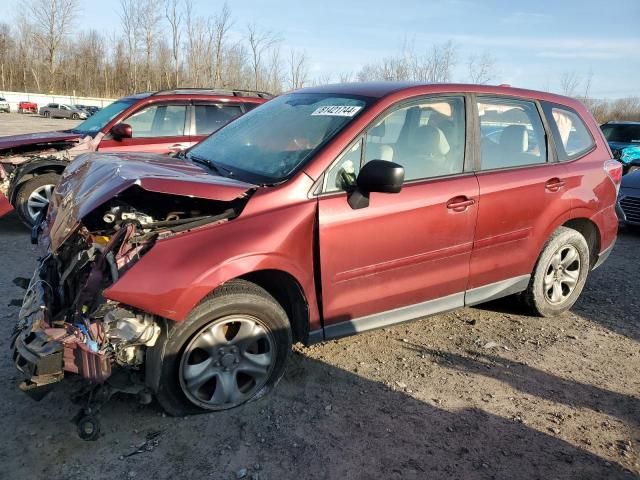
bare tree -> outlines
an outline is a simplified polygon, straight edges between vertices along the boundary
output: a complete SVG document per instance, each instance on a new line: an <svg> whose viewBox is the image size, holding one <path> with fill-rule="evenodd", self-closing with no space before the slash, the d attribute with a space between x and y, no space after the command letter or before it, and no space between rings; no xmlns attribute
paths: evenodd
<svg viewBox="0 0 640 480"><path fill-rule="evenodd" d="M120 0L120 15L121 25L125 39L127 48L127 52L128 74L130 87L134 91L138 91L138 56L140 40L139 35L139 25L140 21L139 10L139 6L137 0Z"/></svg>
<svg viewBox="0 0 640 480"><path fill-rule="evenodd" d="M77 14L78 4L77 0L31 0L29 7L32 17L34 29L34 40L45 53L49 76L49 88L52 89L55 82L55 60L62 42L69 33Z"/></svg>
<svg viewBox="0 0 640 480"><path fill-rule="evenodd" d="M247 26L248 32L247 40L249 44L251 56L251 63L254 76L254 87L257 91L261 86L261 69L263 68L262 61L264 53L275 45L280 41L279 37L271 31L266 31L262 30L255 24L250 24Z"/></svg>
<svg viewBox="0 0 640 480"><path fill-rule="evenodd" d="M468 68L470 82L476 84L486 84L493 80L494 74L495 60L488 51L479 56L475 55L469 56L467 64Z"/></svg>
<svg viewBox="0 0 640 480"><path fill-rule="evenodd" d="M152 89L152 68L151 66L153 53L156 40L156 35L161 17L160 13L161 0L138 0L139 4L138 12L139 16L139 26L142 31L145 55L145 66L146 88L147 92Z"/></svg>
<svg viewBox="0 0 640 480"><path fill-rule="evenodd" d="M231 13L227 3L225 2L220 12L216 16L213 23L214 31L214 37L213 46L215 59L214 64L215 72L214 70L213 80L214 86L218 86L222 84L222 66L226 37L232 24L231 17Z"/></svg>
<svg viewBox="0 0 640 480"><path fill-rule="evenodd" d="M292 89L302 88L306 84L308 75L307 57L305 52L298 52L292 49L290 52L289 63L289 87Z"/></svg>
<svg viewBox="0 0 640 480"><path fill-rule="evenodd" d="M171 30L171 48L173 64L173 77L172 81L174 87L178 87L180 82L179 76L180 70L180 56L182 13L179 7L180 0L165 0L165 15Z"/></svg>
<svg viewBox="0 0 640 480"><path fill-rule="evenodd" d="M573 71L564 72L561 77L560 82L561 91L564 95L569 96L575 96L576 93L581 81L579 74L575 70L571 70Z"/></svg>

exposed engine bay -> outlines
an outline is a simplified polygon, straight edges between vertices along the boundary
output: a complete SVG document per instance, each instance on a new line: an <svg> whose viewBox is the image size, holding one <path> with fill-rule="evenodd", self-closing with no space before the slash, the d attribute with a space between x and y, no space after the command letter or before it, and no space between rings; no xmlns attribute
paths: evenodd
<svg viewBox="0 0 640 480"><path fill-rule="evenodd" d="M160 335L163 319L104 298L102 292L113 284L151 248L158 239L206 225L229 221L239 215L250 194L228 202L150 192L134 185L97 208L85 217L77 229L55 252L50 249L40 261L39 266L29 284L12 340L15 365L26 376L20 387L37 398L45 394L51 385L62 379L66 373L73 373L95 384L107 381L117 369L125 369L142 384L144 380L144 366L147 349L155 345ZM47 247L48 239L46 228L40 240Z"/></svg>

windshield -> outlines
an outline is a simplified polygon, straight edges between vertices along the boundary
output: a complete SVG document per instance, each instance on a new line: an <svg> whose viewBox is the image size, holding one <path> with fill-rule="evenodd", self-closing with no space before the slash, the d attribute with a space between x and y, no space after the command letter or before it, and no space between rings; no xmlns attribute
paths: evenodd
<svg viewBox="0 0 640 480"><path fill-rule="evenodd" d="M640 143L640 124L636 125L607 125L601 126L606 139L610 142L633 143Z"/></svg>
<svg viewBox="0 0 640 480"><path fill-rule="evenodd" d="M205 160L214 164L216 169L253 183L277 183L287 178L309 159L314 153L331 139L368 105L363 97L310 93L294 93L275 98L232 122L194 147L188 152L187 157L193 160Z"/></svg>
<svg viewBox="0 0 640 480"><path fill-rule="evenodd" d="M101 110L98 111L71 131L74 132L94 136L100 131L116 116L134 103L134 100L119 100L110 104Z"/></svg>

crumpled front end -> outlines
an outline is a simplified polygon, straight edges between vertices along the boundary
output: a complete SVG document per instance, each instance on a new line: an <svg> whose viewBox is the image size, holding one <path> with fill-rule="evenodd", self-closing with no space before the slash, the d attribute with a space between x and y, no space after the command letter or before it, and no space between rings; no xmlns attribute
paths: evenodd
<svg viewBox="0 0 640 480"><path fill-rule="evenodd" d="M29 283L12 340L13 358L16 366L23 376L22 389L37 398L67 375L73 374L93 383L107 382L116 369L125 369L135 377L142 380L147 349L156 345L164 319L105 298L102 291L118 282L135 263L150 250L159 239L231 220L239 215L250 195L246 193L229 201L178 195L165 188L165 192L146 190L140 186L140 181L130 182L116 175L117 163L108 178L113 189L110 197L101 189L90 192L91 175L67 176L60 189L64 193L52 205L48 220L40 237L40 242L47 251ZM68 198L77 198L82 191L83 206L92 205L86 213ZM63 220L65 225L64 234L55 234L56 226ZM92 169L91 160L87 158L84 171Z"/></svg>

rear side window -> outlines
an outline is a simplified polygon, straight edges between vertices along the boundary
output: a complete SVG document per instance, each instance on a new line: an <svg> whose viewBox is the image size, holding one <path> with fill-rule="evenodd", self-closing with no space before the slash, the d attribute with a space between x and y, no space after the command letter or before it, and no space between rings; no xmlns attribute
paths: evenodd
<svg viewBox="0 0 640 480"><path fill-rule="evenodd" d="M591 150L595 146L594 141L587 127L577 113L571 109L563 106L543 102L542 105L553 135L559 160L571 160L577 158Z"/></svg>
<svg viewBox="0 0 640 480"><path fill-rule="evenodd" d="M542 122L534 102L506 99L481 98L477 101L481 139L481 170L488 170L539 164L547 162L546 136Z"/></svg>
<svg viewBox="0 0 640 480"><path fill-rule="evenodd" d="M195 109L196 135L207 135L219 129L242 114L240 106L205 105L195 105Z"/></svg>

